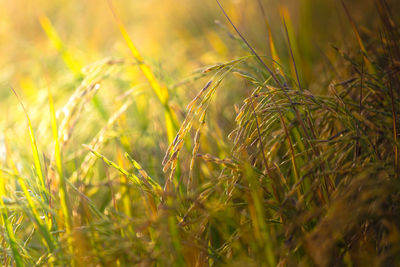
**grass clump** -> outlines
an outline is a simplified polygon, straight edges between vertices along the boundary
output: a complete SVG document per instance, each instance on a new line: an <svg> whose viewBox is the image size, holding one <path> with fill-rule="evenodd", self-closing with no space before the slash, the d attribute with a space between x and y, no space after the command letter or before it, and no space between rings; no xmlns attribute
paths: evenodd
<svg viewBox="0 0 400 267"><path fill-rule="evenodd" d="M50 109L48 125L37 128L23 99L19 98L28 126L25 131L31 144L32 156L23 151L15 151L12 136L5 130L1 139L5 155L1 162L0 193L1 223L1 264L11 266L250 266L395 266L400 261L399 172L399 75L400 49L399 30L386 1L376 0L376 14L380 35L373 34L371 30L360 33L354 16L344 3L342 8L352 28L355 41L352 47L333 46L335 62L323 53L325 61L315 65L315 72L322 65L327 70L324 78L309 80L307 72L313 68L298 60L300 52L287 8L281 9L283 16L282 27L287 53L277 51L277 43L261 1L255 2L267 24L269 56L260 55L240 30L220 2L215 1L235 31L222 27L245 55L199 70L187 79L172 86L159 83L158 77L139 52L111 2L109 6L120 30L133 55L133 59L105 59L80 70L70 60L70 55L48 18L43 15L40 20L42 26L62 51L62 56L75 75L76 88L67 102L55 98L54 91L49 88L46 96ZM200 79L209 79L190 101L174 98L173 90ZM131 87L125 76L134 66L138 68L146 83ZM113 107L101 98L101 90L113 89ZM55 106L65 102L58 112ZM180 107L180 102L187 104L185 109ZM242 98L233 95L236 89Z"/></svg>

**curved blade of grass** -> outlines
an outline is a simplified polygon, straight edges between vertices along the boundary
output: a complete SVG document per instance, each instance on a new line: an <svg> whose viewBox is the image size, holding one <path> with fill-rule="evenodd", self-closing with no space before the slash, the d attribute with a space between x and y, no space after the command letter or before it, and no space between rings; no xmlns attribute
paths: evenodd
<svg viewBox="0 0 400 267"><path fill-rule="evenodd" d="M24 105L16 92L12 87L11 89L17 98L22 108L25 115L28 127L30 139L31 146L34 162L35 170L40 183L41 189L41 195L44 202L48 203L48 201L47 190L44 177L41 166L39 154L33 129L30 119Z"/></svg>

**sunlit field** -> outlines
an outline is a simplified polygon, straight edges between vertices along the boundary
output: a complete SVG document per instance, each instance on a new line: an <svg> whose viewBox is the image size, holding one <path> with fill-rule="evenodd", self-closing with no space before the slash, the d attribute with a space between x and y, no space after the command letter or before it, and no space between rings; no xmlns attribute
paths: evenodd
<svg viewBox="0 0 400 267"><path fill-rule="evenodd" d="M0 238L0 266L349 266L399 266L400 262L400 115L400 61L399 2L394 0L284 0L151 0L133 1L123 0L45 1L12 0L0 2Z"/></svg>

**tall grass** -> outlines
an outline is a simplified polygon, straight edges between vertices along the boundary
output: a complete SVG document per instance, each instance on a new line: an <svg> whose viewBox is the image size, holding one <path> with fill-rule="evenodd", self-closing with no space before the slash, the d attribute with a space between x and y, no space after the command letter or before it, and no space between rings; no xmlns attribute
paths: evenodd
<svg viewBox="0 0 400 267"><path fill-rule="evenodd" d="M307 79L310 67L301 59L301 49L288 9L281 7L282 37L275 34L262 1L254 1L265 23L269 47L267 56L257 51L221 1L215 3L227 20L227 25L220 28L244 55L203 68L174 86L163 84L154 67L139 51L110 0L109 7L119 29L134 59L103 59L82 69L74 60L48 18L41 15L40 24L74 76L76 88L67 101L55 94L51 81L45 74L47 86L46 106L39 115L50 118L48 125L32 123L30 106L24 107L26 100L14 91L23 110L26 137L30 144L29 152L16 150L7 131L1 140L5 155L0 167L1 250L0 259L3 266L243 266L395 266L400 260L399 142L398 137L400 40L396 18L385 0L375 0L379 34L373 34L374 28L364 30L343 1L341 7L355 40L346 40L351 46L333 46L335 62L330 62L331 57L325 54L318 66L327 66L329 81ZM186 95L174 103L174 90L186 84L208 79L189 102L183 104ZM138 67L146 82L133 87L126 80L133 67ZM112 106L100 98L102 91L115 89ZM234 89L239 88L242 98L238 104ZM284 49L278 49L279 40L285 40ZM48 151L39 145L48 142ZM224 95L229 101L220 102Z"/></svg>

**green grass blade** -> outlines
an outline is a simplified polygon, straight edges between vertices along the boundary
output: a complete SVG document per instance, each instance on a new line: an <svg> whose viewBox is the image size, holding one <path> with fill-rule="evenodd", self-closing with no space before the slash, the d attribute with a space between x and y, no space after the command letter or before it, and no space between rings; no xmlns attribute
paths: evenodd
<svg viewBox="0 0 400 267"><path fill-rule="evenodd" d="M126 157L132 164L135 168L137 170L138 170L142 177L149 182L149 183L153 188L156 191L160 192L162 191L162 187L150 177L147 173L138 162L133 159L127 152L125 155Z"/></svg>
<svg viewBox="0 0 400 267"><path fill-rule="evenodd" d="M38 18L41 25L47 36L53 45L60 54L64 62L67 66L77 77L81 77L81 67L79 63L74 59L68 51L50 20L47 16L44 15Z"/></svg>
<svg viewBox="0 0 400 267"><path fill-rule="evenodd" d="M13 88L11 88L13 92L17 98L22 108L25 115L28 127L31 146L34 162L35 170L40 183L41 189L41 194L43 201L48 202L48 198L46 185L41 165L40 160L38 149L31 121L25 108L21 100L16 92Z"/></svg>

